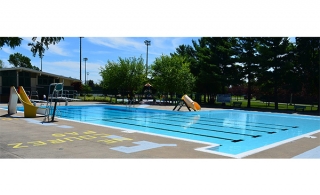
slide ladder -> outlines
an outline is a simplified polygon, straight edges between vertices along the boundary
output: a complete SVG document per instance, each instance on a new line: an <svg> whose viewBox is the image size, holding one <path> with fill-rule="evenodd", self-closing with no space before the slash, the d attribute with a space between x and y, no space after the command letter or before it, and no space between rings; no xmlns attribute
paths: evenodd
<svg viewBox="0 0 320 195"><path fill-rule="evenodd" d="M182 106L186 105L186 107L187 107L189 111L191 111L190 108L194 110L194 111L198 111L202 109L201 108L199 104L191 99L189 96L185 95L181 98L181 99L176 105L173 110L174 110L178 107L180 107L176 110L178 111L180 110Z"/></svg>

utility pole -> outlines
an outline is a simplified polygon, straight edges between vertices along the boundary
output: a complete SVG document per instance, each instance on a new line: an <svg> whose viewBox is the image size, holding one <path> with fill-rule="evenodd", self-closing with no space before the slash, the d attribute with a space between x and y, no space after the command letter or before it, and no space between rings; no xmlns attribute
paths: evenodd
<svg viewBox="0 0 320 195"><path fill-rule="evenodd" d="M148 68L148 46L151 45L151 41L149 40L145 40L144 43L145 43L147 47L146 60L146 76L147 78Z"/></svg>
<svg viewBox="0 0 320 195"><path fill-rule="evenodd" d="M41 53L41 57L40 55L41 61L41 72L42 70L42 59L44 55Z"/></svg>
<svg viewBox="0 0 320 195"><path fill-rule="evenodd" d="M87 62L88 58L83 58L83 59L85 62L85 85L87 83L86 80L86 73L87 75L86 70L86 60Z"/></svg>
<svg viewBox="0 0 320 195"><path fill-rule="evenodd" d="M82 53L82 49L81 40L83 37L80 37L80 80L82 83L81 74L81 66L82 56L81 58Z"/></svg>

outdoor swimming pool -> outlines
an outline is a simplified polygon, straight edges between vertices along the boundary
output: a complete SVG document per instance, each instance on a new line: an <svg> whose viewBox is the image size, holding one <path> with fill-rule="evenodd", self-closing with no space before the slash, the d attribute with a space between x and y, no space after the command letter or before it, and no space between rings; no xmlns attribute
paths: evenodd
<svg viewBox="0 0 320 195"><path fill-rule="evenodd" d="M93 124L119 128L170 137L192 141L210 143L212 146L205 149L210 152L230 156L241 155L252 151L291 139L313 132L320 130L320 118L315 116L308 116L257 112L238 110L219 110L192 112L184 112L128 107L105 105L88 105L84 106L57 106L59 117L61 118ZM24 109L20 107L17 110L21 111Z"/></svg>

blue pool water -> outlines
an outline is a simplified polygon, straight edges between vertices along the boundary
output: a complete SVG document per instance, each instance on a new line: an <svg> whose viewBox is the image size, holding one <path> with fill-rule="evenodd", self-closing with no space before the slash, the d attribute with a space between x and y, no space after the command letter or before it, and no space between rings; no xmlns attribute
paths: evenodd
<svg viewBox="0 0 320 195"><path fill-rule="evenodd" d="M88 105L86 106L58 106L58 113L60 118L89 123L133 130L185 139L210 143L217 144L221 146L208 149L215 152L236 155L302 135L315 131L320 130L320 118L318 117L295 115L244 111L240 110L219 110L192 112L183 112L137 108L129 108L117 106L105 105ZM17 108L21 111L24 108Z"/></svg>

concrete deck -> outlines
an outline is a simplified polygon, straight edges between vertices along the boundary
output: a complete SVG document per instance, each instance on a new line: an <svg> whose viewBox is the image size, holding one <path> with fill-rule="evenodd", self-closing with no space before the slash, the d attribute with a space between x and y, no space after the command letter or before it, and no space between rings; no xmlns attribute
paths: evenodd
<svg viewBox="0 0 320 195"><path fill-rule="evenodd" d="M56 122L50 123L42 123L44 117L30 118L23 118L23 113L18 113L14 115L8 116L6 110L0 109L0 158L10 159L15 158L23 158L27 159L40 158L101 158L105 159L109 158L116 159L120 158L129 159L154 158L167 158L174 159L178 158L199 159L229 159L232 157L228 157L196 150L196 149L208 146L208 145L193 142L146 134L136 132L132 133L117 129L100 126L81 123L55 118ZM244 157L250 159L263 159L267 158L274 159L307 158L320 158L319 149L316 148L320 146L320 132L311 136L302 138ZM173 109L173 105L134 105L140 107L171 110ZM70 102L69 105L90 104L98 104L95 102ZM203 110L212 110L212 108L203 108ZM185 107L180 111L188 111ZM0 104L1 107L7 104Z"/></svg>

